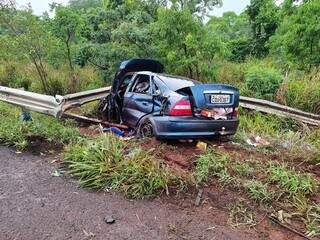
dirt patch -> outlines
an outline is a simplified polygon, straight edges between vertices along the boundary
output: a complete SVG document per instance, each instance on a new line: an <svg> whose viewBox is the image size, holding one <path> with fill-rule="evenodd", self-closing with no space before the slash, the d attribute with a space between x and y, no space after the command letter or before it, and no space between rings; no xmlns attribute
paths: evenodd
<svg viewBox="0 0 320 240"><path fill-rule="evenodd" d="M35 135L29 135L27 138L29 143L28 148L27 150L33 154L36 155L41 155L49 152L53 152L60 151L63 149L63 145L58 143L50 142L44 137L43 136Z"/></svg>

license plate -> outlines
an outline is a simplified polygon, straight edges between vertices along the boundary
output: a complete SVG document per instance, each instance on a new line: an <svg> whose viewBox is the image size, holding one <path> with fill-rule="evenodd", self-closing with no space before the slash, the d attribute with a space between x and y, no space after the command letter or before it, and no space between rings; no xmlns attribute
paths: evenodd
<svg viewBox="0 0 320 240"><path fill-rule="evenodd" d="M226 94L213 94L215 95L211 95L211 103L216 104L229 104L231 101L231 96Z"/></svg>

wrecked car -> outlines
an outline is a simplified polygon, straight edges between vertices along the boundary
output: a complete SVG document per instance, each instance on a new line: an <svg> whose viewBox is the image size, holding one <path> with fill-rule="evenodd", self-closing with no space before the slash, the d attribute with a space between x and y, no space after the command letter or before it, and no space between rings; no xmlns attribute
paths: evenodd
<svg viewBox="0 0 320 240"><path fill-rule="evenodd" d="M197 81L183 77L168 75L163 73L164 68L162 64L154 60L140 59L133 59L122 63L114 79L110 93L106 98L101 101L99 107L104 119L113 122L124 124L136 130L139 137L155 137L159 139L179 139L210 138L210 137L231 135L235 134L239 123L238 115L239 97L239 92L236 88L229 85L221 84L203 84Z"/></svg>

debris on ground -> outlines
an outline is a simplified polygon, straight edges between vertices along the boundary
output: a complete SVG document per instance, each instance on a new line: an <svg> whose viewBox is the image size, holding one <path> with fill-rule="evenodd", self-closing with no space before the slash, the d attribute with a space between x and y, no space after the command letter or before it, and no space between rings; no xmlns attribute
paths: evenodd
<svg viewBox="0 0 320 240"><path fill-rule="evenodd" d="M110 224L116 223L115 222L115 220L112 215L108 215L110 216L106 216L104 219L105 223Z"/></svg>
<svg viewBox="0 0 320 240"><path fill-rule="evenodd" d="M195 202L195 206L199 206L200 204L203 193L203 191L204 190L200 189L197 195Z"/></svg>
<svg viewBox="0 0 320 240"><path fill-rule="evenodd" d="M200 141L199 141L196 146L199 150L206 151L207 150L207 146L208 144L204 142Z"/></svg>
<svg viewBox="0 0 320 240"><path fill-rule="evenodd" d="M97 124L101 124L105 126L114 127L116 127L122 129L128 129L128 126L119 124L117 124L109 122L94 118L91 118L75 114L71 113L67 112L69 113L64 113L63 116L65 118L70 118L83 123Z"/></svg>
<svg viewBox="0 0 320 240"><path fill-rule="evenodd" d="M269 146L270 144L270 142L263 138L259 136L254 136L256 137L252 137L248 138L246 142L248 143L246 144L248 144L255 147L262 146Z"/></svg>
<svg viewBox="0 0 320 240"><path fill-rule="evenodd" d="M87 231L83 229L83 232L86 238L84 239L89 239L87 240L92 239L95 237L95 234L91 232L87 232Z"/></svg>
<svg viewBox="0 0 320 240"><path fill-rule="evenodd" d="M125 136L125 132L116 127L112 127L108 128L103 128L102 132L103 131L105 133L113 133L113 134L118 136L123 137Z"/></svg>
<svg viewBox="0 0 320 240"><path fill-rule="evenodd" d="M63 171L62 173L61 171L57 169L58 170L54 170L51 175L54 177L59 177L63 175Z"/></svg>
<svg viewBox="0 0 320 240"><path fill-rule="evenodd" d="M33 121L32 117L30 112L29 112L24 109L22 109L22 113L20 119L21 117L21 121L26 122L28 122Z"/></svg>
<svg viewBox="0 0 320 240"><path fill-rule="evenodd" d="M292 214L287 213L282 210L279 210L277 213L277 214L276 218L282 223L291 223Z"/></svg>
<svg viewBox="0 0 320 240"><path fill-rule="evenodd" d="M269 216L269 218L272 222L277 224L288 230L293 233L294 233L299 236L305 239L310 240L312 239L310 238L306 235L299 231L298 231L290 226L280 222L276 217L272 216Z"/></svg>

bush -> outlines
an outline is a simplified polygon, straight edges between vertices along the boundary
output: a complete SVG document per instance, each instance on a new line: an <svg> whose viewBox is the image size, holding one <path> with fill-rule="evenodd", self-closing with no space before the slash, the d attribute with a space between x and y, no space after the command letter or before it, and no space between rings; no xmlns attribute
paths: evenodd
<svg viewBox="0 0 320 240"><path fill-rule="evenodd" d="M266 67L255 66L248 69L245 75L245 84L246 88L250 91L251 95L262 98L266 98L267 99L272 100L274 95L278 89L283 80L283 77L280 72L273 68L267 67Z"/></svg>
<svg viewBox="0 0 320 240"><path fill-rule="evenodd" d="M224 83L232 85L239 88L239 89L242 88L244 81L244 65L239 63L226 62L222 62L220 68L219 67L218 82L220 83Z"/></svg>
<svg viewBox="0 0 320 240"><path fill-rule="evenodd" d="M2 86L6 86L16 88L23 88L28 89L31 84L31 80L30 76L26 73L25 69L25 65L16 63L8 62L2 62L0 65L0 85Z"/></svg>
<svg viewBox="0 0 320 240"><path fill-rule="evenodd" d="M281 94L278 94L278 101L284 104L286 104L292 107L298 108L302 110L316 113L320 115L320 75L317 71L313 71L308 74L305 74L296 78L290 74L289 76L290 80L281 86Z"/></svg>

